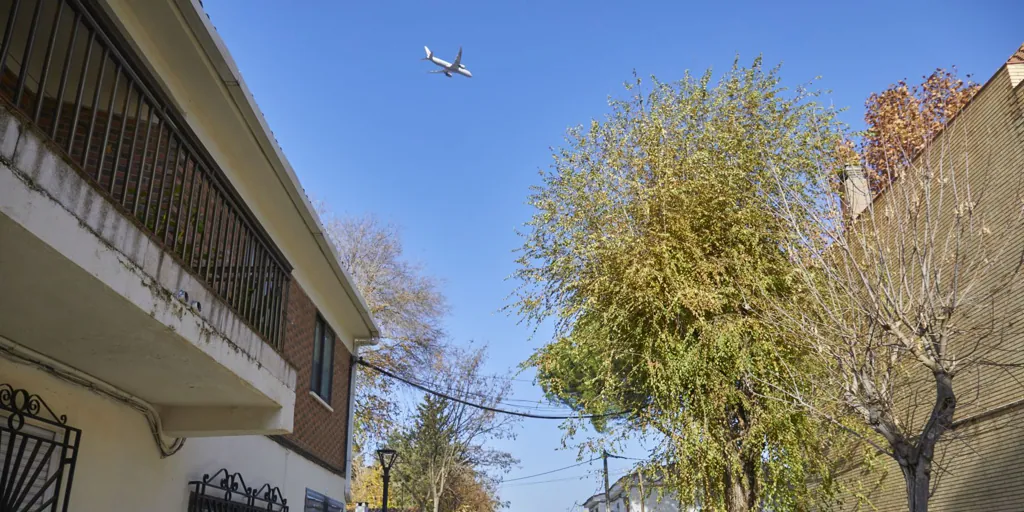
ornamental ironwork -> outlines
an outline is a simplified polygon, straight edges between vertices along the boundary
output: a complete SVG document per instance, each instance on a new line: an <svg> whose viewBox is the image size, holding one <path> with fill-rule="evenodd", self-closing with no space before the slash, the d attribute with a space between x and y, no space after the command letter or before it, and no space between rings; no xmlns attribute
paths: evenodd
<svg viewBox="0 0 1024 512"><path fill-rule="evenodd" d="M201 481L193 481L189 483L190 493L188 512L288 512L287 500L283 497L279 488L265 484L260 487L248 487L240 473L231 473L226 469L222 469L212 475L205 474Z"/></svg>
<svg viewBox="0 0 1024 512"><path fill-rule="evenodd" d="M6 384L0 384L0 512L52 512L68 510L71 490L81 434L80 430L67 425L67 417L63 415L58 416L39 396Z"/></svg>

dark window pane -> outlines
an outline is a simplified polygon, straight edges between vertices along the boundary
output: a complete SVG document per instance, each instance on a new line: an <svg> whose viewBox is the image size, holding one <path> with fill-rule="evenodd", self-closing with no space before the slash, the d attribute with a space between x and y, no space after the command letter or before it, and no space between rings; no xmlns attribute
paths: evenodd
<svg viewBox="0 0 1024 512"><path fill-rule="evenodd" d="M322 379L321 380L322 392L320 395L329 405L331 398L333 363L334 335L329 329L325 329L324 335L323 352Z"/></svg>
<svg viewBox="0 0 1024 512"><path fill-rule="evenodd" d="M322 394L321 391L320 381L322 372L322 354L323 332L323 325L320 319L316 318L315 333L313 343L313 359L311 377L311 389L318 394Z"/></svg>

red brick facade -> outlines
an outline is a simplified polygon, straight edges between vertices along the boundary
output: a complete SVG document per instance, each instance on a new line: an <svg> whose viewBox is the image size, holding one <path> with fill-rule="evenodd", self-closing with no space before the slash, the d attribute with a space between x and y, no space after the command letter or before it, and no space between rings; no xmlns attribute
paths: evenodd
<svg viewBox="0 0 1024 512"><path fill-rule="evenodd" d="M333 413L310 394L315 325L317 309L296 281L292 279L288 292L283 352L285 359L297 369L296 397L293 433L280 437L338 472L344 473L346 465L346 444L348 424L349 386L352 367L351 354L339 338L335 343L334 366L331 392Z"/></svg>

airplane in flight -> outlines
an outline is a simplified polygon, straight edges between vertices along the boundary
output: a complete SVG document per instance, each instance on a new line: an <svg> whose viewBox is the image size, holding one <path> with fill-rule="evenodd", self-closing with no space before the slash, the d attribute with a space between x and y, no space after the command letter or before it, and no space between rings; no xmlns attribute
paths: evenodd
<svg viewBox="0 0 1024 512"><path fill-rule="evenodd" d="M433 73L443 73L450 78L456 73L466 77L471 78L472 74L465 66L461 64L462 52L461 46L454 62L450 63L434 56L433 52L429 48L425 46L426 56L423 60L427 60L443 69L428 72Z"/></svg>

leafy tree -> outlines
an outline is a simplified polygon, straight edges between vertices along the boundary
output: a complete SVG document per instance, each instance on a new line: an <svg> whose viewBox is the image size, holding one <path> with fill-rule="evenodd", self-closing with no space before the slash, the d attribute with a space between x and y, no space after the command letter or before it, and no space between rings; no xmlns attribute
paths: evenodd
<svg viewBox="0 0 1024 512"><path fill-rule="evenodd" d="M980 85L957 78L956 69L950 71L938 68L919 84L908 85L907 80L902 80L879 93L873 93L866 102L865 120L867 129L861 142L860 152L866 165L872 190L877 192L901 173L923 149L970 100L979 89Z"/></svg>
<svg viewBox="0 0 1024 512"><path fill-rule="evenodd" d="M710 73L666 84L653 78L645 95L640 80L627 85L631 99L612 102L608 118L568 130L567 146L555 151L553 166L528 200L536 211L527 226L516 275L522 284L514 306L529 323L555 319L555 337L529 359L545 392L582 412L596 414L626 409L629 415L595 425L612 441L653 434L660 442L649 463L671 469L665 483L688 502L701 502L706 510L798 509L831 490L826 428L767 385L790 367L803 369L791 379L804 388L816 370L799 344L772 334L757 314L763 307L760 289L784 299L792 293L787 284L792 265L780 247L788 229L771 213L764 189L773 172L796 173L838 158L835 149L844 140L833 113L814 103L815 94L802 89L789 93L781 87L777 69L765 69L758 58L749 69L736 64L715 84ZM570 437L579 425L569 424Z"/></svg>
<svg viewBox="0 0 1024 512"><path fill-rule="evenodd" d="M446 335L440 324L449 309L436 280L424 274L423 268L404 259L400 233L396 226L383 223L373 216L347 217L334 215L324 202L319 202L317 210L324 224L326 235L337 250L341 266L351 275L381 330L381 344L360 354L373 364L413 377L425 377L442 350ZM394 383L374 372L359 367L355 412L357 446L364 446L387 437L392 426L399 423L400 408L393 389Z"/></svg>

